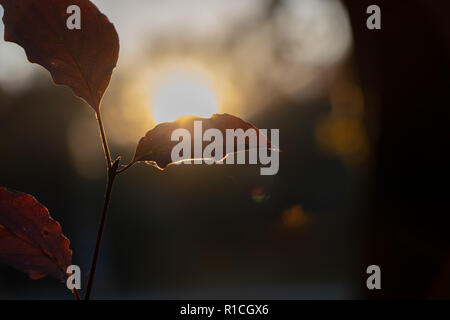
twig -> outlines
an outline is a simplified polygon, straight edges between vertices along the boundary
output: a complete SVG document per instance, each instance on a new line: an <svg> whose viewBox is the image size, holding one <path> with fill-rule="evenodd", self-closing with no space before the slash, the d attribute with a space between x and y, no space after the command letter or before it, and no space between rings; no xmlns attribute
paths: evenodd
<svg viewBox="0 0 450 320"><path fill-rule="evenodd" d="M129 164L118 170L117 169L117 174L120 174L124 172L128 169L132 167L135 163L134 161L132 162L129 163Z"/></svg>
<svg viewBox="0 0 450 320"><path fill-rule="evenodd" d="M100 111L99 111L97 112L96 113L96 117L100 133L101 139L103 145L103 149L105 154L105 158L106 158L108 173L111 168L112 163L109 149L106 134L104 128Z"/></svg>
<svg viewBox="0 0 450 320"><path fill-rule="evenodd" d="M96 115L104 151L107 164L107 183L103 208L97 236L95 248L90 270L85 300L89 300L91 295L92 288L98 259L100 248L102 238L108 209L111 196L112 189L115 178L117 174L117 169L121 158L117 158L112 164L107 140L100 112L97 112Z"/></svg>
<svg viewBox="0 0 450 320"><path fill-rule="evenodd" d="M77 300L81 300L78 290L75 288L73 289L72 290L72 291L76 299Z"/></svg>

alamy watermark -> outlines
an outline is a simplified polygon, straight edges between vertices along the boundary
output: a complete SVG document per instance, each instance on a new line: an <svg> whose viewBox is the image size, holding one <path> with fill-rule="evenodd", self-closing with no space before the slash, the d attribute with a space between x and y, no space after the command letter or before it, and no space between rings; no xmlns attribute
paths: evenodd
<svg viewBox="0 0 450 320"><path fill-rule="evenodd" d="M246 164L247 159L246 154L248 150L248 164L260 164L266 166L259 169L261 175L276 175L279 169L279 150L277 149L279 145L279 129L270 129L270 146L267 139L268 130L250 128L245 131L242 129L226 129L224 136L221 130L214 128L210 128L203 132L202 123L201 119L194 122L193 138L189 130L180 128L173 131L171 135L171 141L180 141L173 148L171 154L171 161L176 164L200 164L204 163L209 164ZM193 155L192 152L192 140L193 142Z"/></svg>

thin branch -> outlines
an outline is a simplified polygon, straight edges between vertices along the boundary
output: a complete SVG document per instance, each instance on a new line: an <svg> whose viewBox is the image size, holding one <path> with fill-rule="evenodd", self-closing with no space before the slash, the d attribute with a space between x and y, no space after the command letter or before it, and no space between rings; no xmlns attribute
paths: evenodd
<svg viewBox="0 0 450 320"><path fill-rule="evenodd" d="M94 278L97 264L98 258L102 237L108 209L114 179L114 175L108 177L107 188L105 193L105 197L103 209L101 218L98 231L94 253L91 266L90 271L87 289L85 300L89 300L92 288Z"/></svg>
<svg viewBox="0 0 450 320"><path fill-rule="evenodd" d="M72 293L73 293L76 299L77 300L81 300L78 290L75 288L73 290L72 288Z"/></svg>
<svg viewBox="0 0 450 320"><path fill-rule="evenodd" d="M116 171L119 164L120 158L118 158L112 165L111 169L108 169L108 177L103 209L98 231L92 264L91 265L85 300L89 300L90 298L92 288L98 259L100 248L102 238L108 209L111 196L112 189L115 177L117 176Z"/></svg>
<svg viewBox="0 0 450 320"><path fill-rule="evenodd" d="M96 117L99 129L104 151L107 164L108 171L108 173L111 168L112 163L110 153L107 139L103 124L101 114L99 110L97 113L96 111Z"/></svg>
<svg viewBox="0 0 450 320"><path fill-rule="evenodd" d="M96 241L93 258L92 260L85 299L86 300L90 299L98 258L106 219L114 180L117 174L116 172L119 165L120 159L119 157L114 163L112 163L110 153L106 136L100 112L96 112L96 116L97 120L106 160L107 164L107 183L103 208Z"/></svg>
<svg viewBox="0 0 450 320"><path fill-rule="evenodd" d="M133 162L130 162L129 164L118 170L117 171L117 172L115 173L120 174L124 172L130 168L135 164L134 160Z"/></svg>

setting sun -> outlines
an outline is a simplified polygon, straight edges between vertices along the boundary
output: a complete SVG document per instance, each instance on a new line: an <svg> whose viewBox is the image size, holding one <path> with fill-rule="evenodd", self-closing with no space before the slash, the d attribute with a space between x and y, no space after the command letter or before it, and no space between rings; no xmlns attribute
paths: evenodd
<svg viewBox="0 0 450 320"><path fill-rule="evenodd" d="M207 79L198 74L194 74L181 70L177 70L166 74L155 90L152 97L153 117L156 123L158 123L175 120L181 116L192 115L208 117L217 112L219 105L217 95L214 89Z"/></svg>

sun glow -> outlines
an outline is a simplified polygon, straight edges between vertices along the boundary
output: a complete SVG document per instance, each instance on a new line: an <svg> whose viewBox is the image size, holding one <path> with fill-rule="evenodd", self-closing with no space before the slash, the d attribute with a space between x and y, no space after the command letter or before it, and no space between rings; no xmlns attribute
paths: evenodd
<svg viewBox="0 0 450 320"><path fill-rule="evenodd" d="M213 114L218 112L219 108L217 93L208 79L201 74L197 74L180 69L181 70L173 70L167 73L161 80L156 87L152 95L152 105L153 117L156 123L173 121L182 116L191 115L209 117Z"/></svg>

